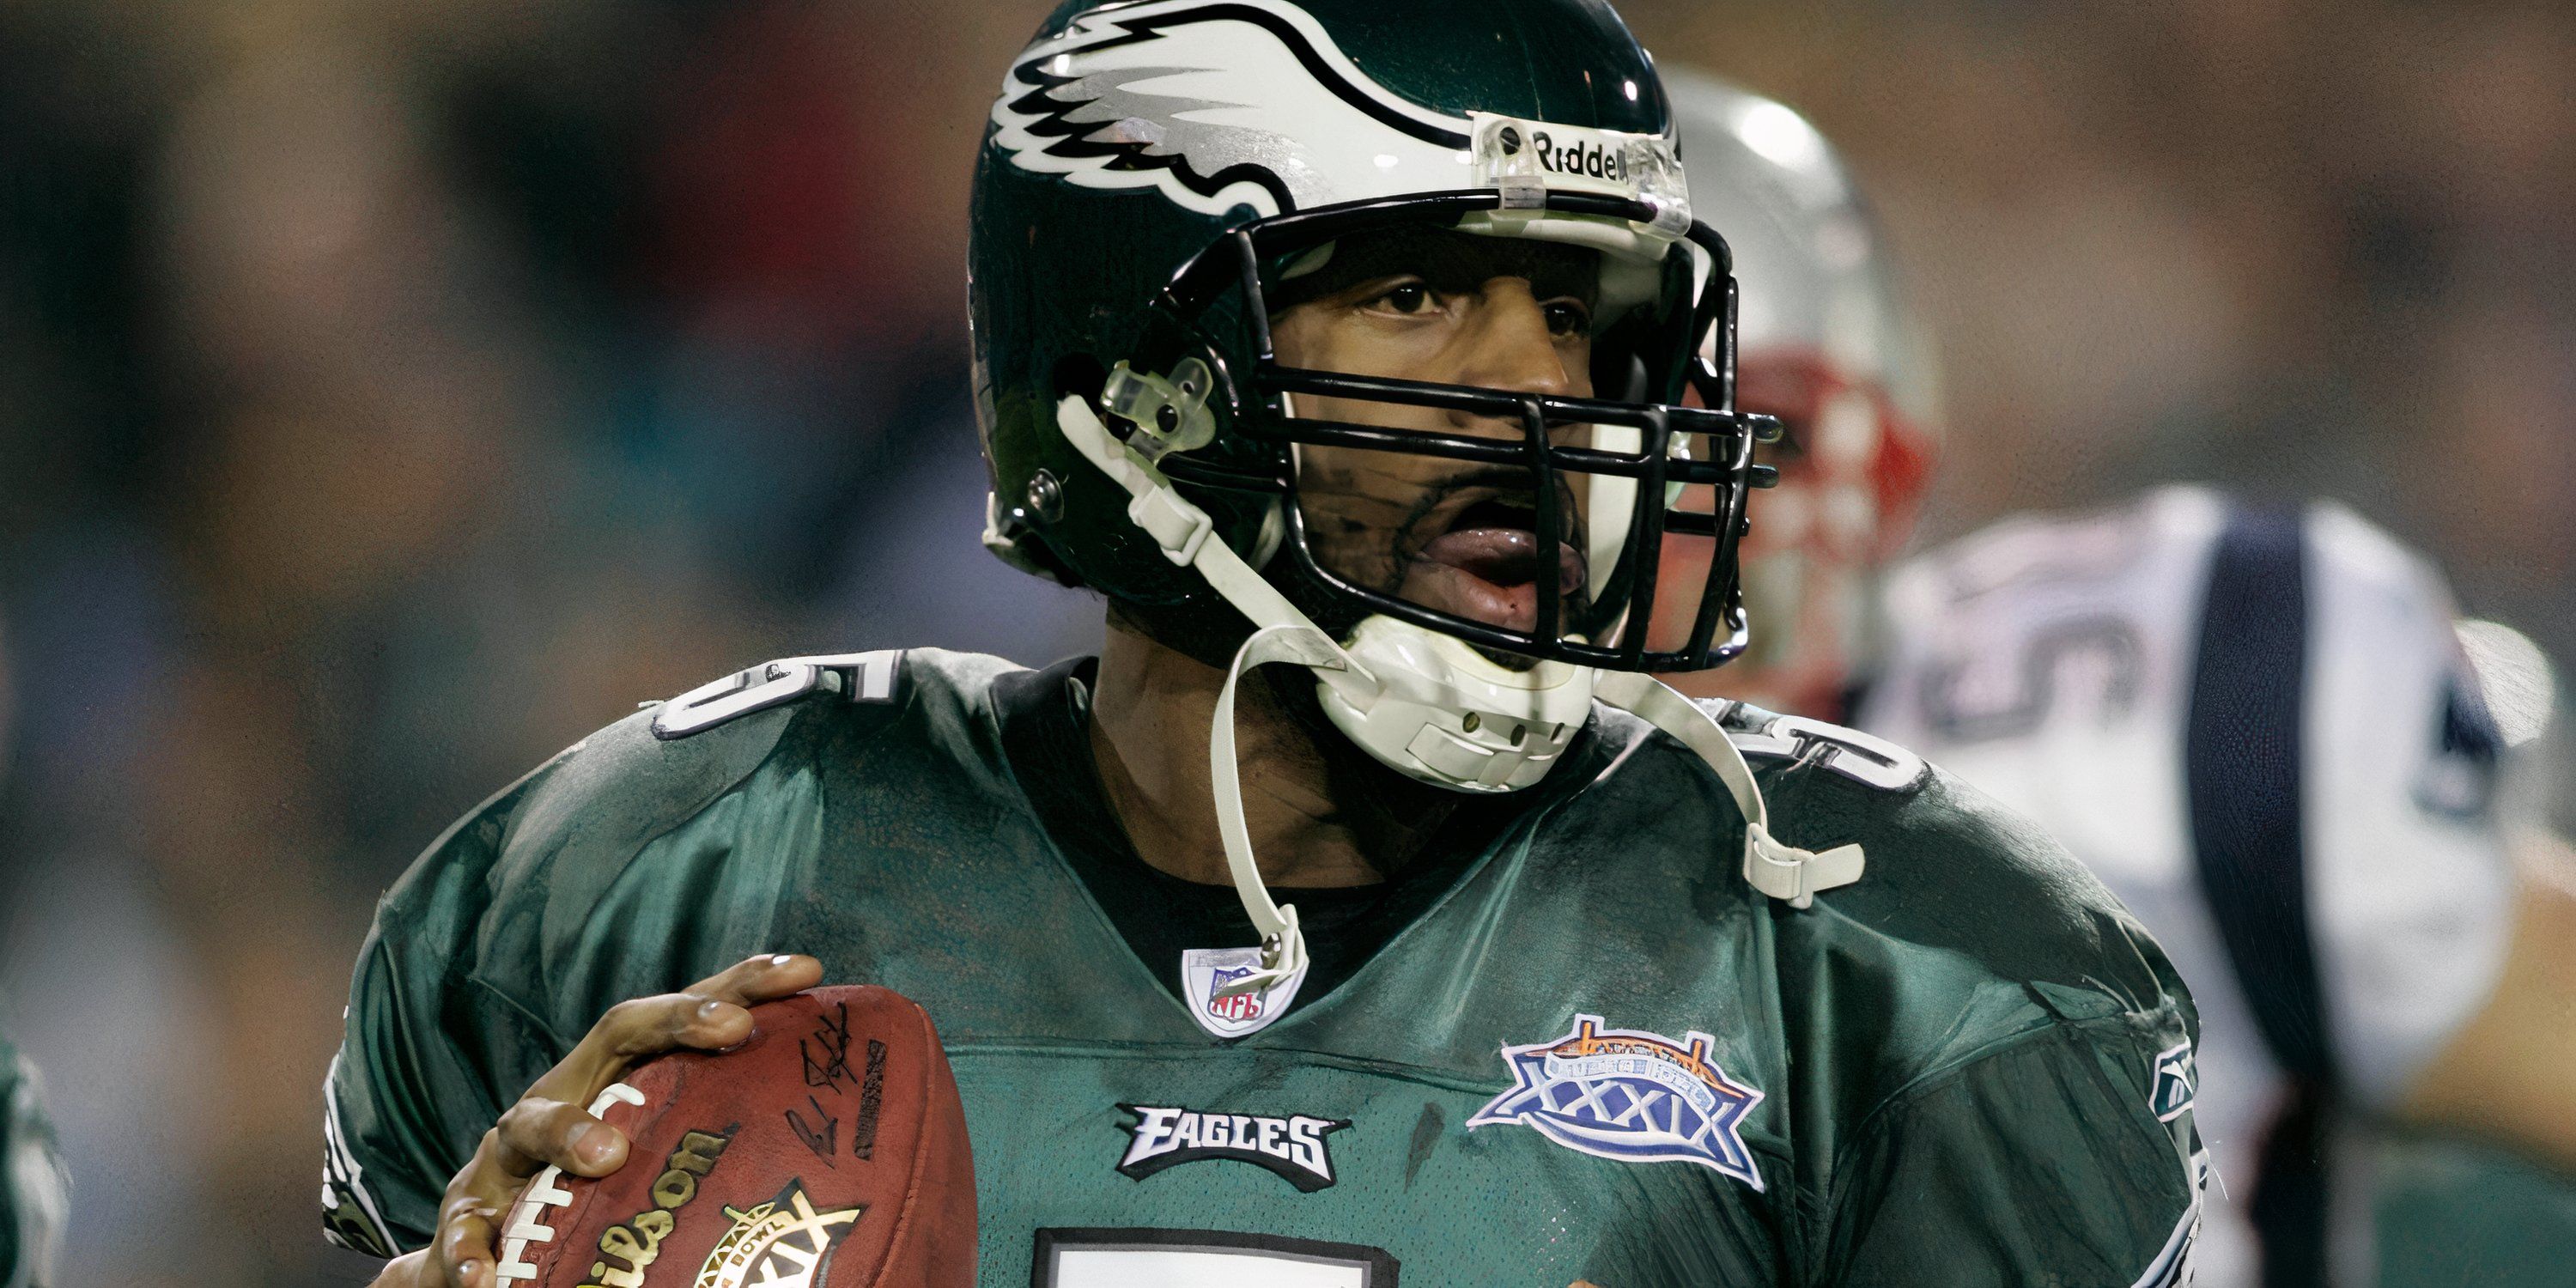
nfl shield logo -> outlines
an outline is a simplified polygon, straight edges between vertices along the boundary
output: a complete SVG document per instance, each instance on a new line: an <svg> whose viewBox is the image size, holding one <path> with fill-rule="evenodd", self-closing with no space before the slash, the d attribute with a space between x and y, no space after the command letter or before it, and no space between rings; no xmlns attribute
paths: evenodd
<svg viewBox="0 0 2576 1288"><path fill-rule="evenodd" d="M1264 1028L1287 1014L1305 977L1303 969L1266 991L1221 997L1218 991L1227 985L1248 978L1260 970L1261 950L1257 948L1189 949L1182 953L1182 981L1187 1014L1203 1031L1219 1039L1238 1039Z"/></svg>
<svg viewBox="0 0 2576 1288"><path fill-rule="evenodd" d="M1206 1003L1207 1014L1219 1020L1236 1023L1247 1022L1258 1018L1263 1008L1261 997L1255 993L1246 993L1229 996L1222 995L1221 991L1227 984L1253 974L1253 967L1247 966L1218 968L1212 972L1210 995Z"/></svg>

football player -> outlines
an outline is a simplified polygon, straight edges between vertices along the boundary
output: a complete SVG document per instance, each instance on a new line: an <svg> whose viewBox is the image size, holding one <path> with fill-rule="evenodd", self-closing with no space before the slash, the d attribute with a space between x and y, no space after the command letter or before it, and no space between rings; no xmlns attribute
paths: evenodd
<svg viewBox="0 0 2576 1288"><path fill-rule="evenodd" d="M1848 175L1820 136L1779 103L1668 71L1698 214L1726 228L1744 286L1740 404L1785 421L1780 487L1758 507L1745 551L1747 596L1771 643L1723 672L1675 678L1686 688L1774 702L1909 746L2042 822L2119 895L2174 954L2200 1003L2199 1116L2223 1185L2208 1217L2200 1277L2212 1284L2367 1282L2370 1196L2356 1186L2358 1150L2325 1150L2336 1107L2407 1116L2514 1142L2546 1159L2576 1160L2575 1026L2532 1018L2569 1012L2569 975L2534 962L2499 976L2514 896L2489 799L2496 739L2452 631L2449 595L2430 566L2340 507L2250 511L2199 489L2169 489L2097 515L2014 519L1882 575L1904 540L1933 449L1931 372ZM2329 1267L2329 1215L2340 1213L2344 1249ZM1772 282L1815 284L1774 300Z"/></svg>
<svg viewBox="0 0 2576 1288"><path fill-rule="evenodd" d="M2458 634L2505 749L2495 791L2495 807L2519 882L2505 971L2472 1024L2489 1032L2454 1038L2446 1062L2469 1066L2464 1086L2475 1100L2517 1110L2508 1121L2492 1121L2474 1100L2376 1133L2362 1157L2374 1195L2376 1255L2381 1288L2472 1283L2501 1288L2563 1284L2576 1249L2576 1169L2564 1145L2569 1122L2563 1099L2571 1030L2567 979L2576 978L2576 848L2566 840L2576 796L2568 725L2554 665L2527 637L2500 622L2460 622ZM2498 1074L2531 1083L2527 1093L2497 1095ZM2436 1066L2423 1077L2427 1085L2450 1085L2451 1068ZM2477 1068L2482 1061L2500 1057L2501 1069ZM2349 1153L2357 1141L2337 1140Z"/></svg>
<svg viewBox="0 0 2576 1288"><path fill-rule="evenodd" d="M933 649L787 659L714 682L591 735L456 824L385 898L360 960L330 1091L328 1206L337 1237L390 1256L382 1283L495 1285L503 1206L542 1165L598 1176L623 1162L624 1139L580 1107L627 1063L657 1050L740 1041L751 1003L831 977L888 984L925 1004L945 1036L975 1143L987 1283L1555 1284L2172 1284L2186 1279L2198 1207L2187 996L2151 939L2042 835L1885 742L1733 707L1701 708L1647 677L1719 665L1745 647L1733 548L1766 422L1732 409L1733 276L1722 231L1693 218L1664 93L1642 48L1595 0L1176 0L1092 6L1061 7L1005 73L975 174L971 304L996 553L1107 599L1104 654L1038 671ZM1650 639L1650 607L1675 595L1690 607ZM1696 549L1687 572L1658 568L1667 545Z"/></svg>
<svg viewBox="0 0 2576 1288"><path fill-rule="evenodd" d="M37 1071L5 1038L0 1038L0 1288L42 1288L55 1283L54 1270L68 1213L68 1179L59 1158ZM0 771L5 771L10 727L10 678L5 631L0 631Z"/></svg>

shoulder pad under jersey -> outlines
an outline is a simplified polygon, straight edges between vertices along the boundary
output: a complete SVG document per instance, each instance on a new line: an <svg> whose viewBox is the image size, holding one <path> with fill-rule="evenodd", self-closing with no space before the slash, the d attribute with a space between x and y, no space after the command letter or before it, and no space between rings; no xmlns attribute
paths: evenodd
<svg viewBox="0 0 2576 1288"><path fill-rule="evenodd" d="M809 656L770 661L707 683L660 704L649 726L655 738L667 741L684 738L748 714L777 707L819 693L846 697L851 702L889 703L897 700L896 689L904 653L900 649L859 653Z"/></svg>

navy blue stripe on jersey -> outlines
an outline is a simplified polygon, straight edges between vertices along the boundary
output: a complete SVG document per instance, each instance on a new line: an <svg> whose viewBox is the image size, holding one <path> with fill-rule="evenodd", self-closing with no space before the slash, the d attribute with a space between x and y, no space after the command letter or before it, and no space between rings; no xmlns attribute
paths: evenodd
<svg viewBox="0 0 2576 1288"><path fill-rule="evenodd" d="M2231 517L2217 544L2210 570L2184 747L2189 818L2199 873L2215 920L2261 1030L2276 1059L2291 1075L2325 1081L2332 1067L2308 908L2301 804L2307 635L2303 525L2297 513L2241 511Z"/></svg>
<svg viewBox="0 0 2576 1288"><path fill-rule="evenodd" d="M2299 1088L2300 1103L2278 1121L2267 1142L2251 1208L2264 1245L2266 1286L2322 1283L2326 1205L2319 1111L2331 1079L2331 1051L2309 915L2301 805L2308 633L2304 525L2301 514L2240 510L2232 513L2212 556L2184 743L2185 779L2194 852L2207 902L2249 1007L2273 1054Z"/></svg>

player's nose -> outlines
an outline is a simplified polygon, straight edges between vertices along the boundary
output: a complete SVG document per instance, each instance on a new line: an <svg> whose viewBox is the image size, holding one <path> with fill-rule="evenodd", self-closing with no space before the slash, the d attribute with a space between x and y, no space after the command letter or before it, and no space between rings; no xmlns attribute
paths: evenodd
<svg viewBox="0 0 2576 1288"><path fill-rule="evenodd" d="M1548 316L1524 278L1500 277L1488 280L1473 299L1461 335L1462 357L1455 378L1459 383L1540 396L1564 396L1573 390L1573 378L1567 368L1565 348L1550 330ZM1452 419L1471 432L1517 438L1526 432L1518 420L1484 417L1460 411Z"/></svg>

